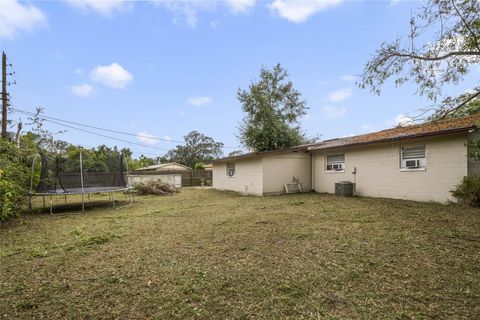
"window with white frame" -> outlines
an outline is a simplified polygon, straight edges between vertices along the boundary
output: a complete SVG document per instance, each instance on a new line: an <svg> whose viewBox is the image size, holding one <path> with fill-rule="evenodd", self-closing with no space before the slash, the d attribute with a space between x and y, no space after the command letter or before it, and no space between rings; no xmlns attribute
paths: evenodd
<svg viewBox="0 0 480 320"><path fill-rule="evenodd" d="M235 176L235 162L228 162L226 165L226 174L228 177L232 177Z"/></svg>
<svg viewBox="0 0 480 320"><path fill-rule="evenodd" d="M425 145L418 145L414 146L406 146L401 148L401 169L417 169L426 167L426 158Z"/></svg>
<svg viewBox="0 0 480 320"><path fill-rule="evenodd" d="M338 154L334 155L327 155L326 158L326 171L343 171L345 167L345 155L343 154Z"/></svg>

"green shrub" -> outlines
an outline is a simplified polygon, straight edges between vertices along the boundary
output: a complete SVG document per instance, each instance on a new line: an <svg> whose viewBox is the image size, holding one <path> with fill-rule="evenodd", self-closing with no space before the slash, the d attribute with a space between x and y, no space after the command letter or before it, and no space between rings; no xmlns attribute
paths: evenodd
<svg viewBox="0 0 480 320"><path fill-rule="evenodd" d="M31 150L24 148L17 148L13 142L1 140L0 143L0 221L3 221L18 215L21 205L23 196L26 195L30 181L31 159L32 159Z"/></svg>
<svg viewBox="0 0 480 320"><path fill-rule="evenodd" d="M204 170L205 164L206 163L201 162L197 162L196 164L195 162L194 169L195 170Z"/></svg>
<svg viewBox="0 0 480 320"><path fill-rule="evenodd" d="M453 196L457 198L459 202L465 205L475 207L480 207L480 176L469 176L464 178L462 182L456 186L456 189L452 191Z"/></svg>

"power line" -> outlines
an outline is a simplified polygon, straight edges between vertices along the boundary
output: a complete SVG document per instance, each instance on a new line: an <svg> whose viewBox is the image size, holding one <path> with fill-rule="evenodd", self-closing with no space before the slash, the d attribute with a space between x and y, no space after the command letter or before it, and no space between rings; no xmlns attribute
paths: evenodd
<svg viewBox="0 0 480 320"><path fill-rule="evenodd" d="M159 153L145 152L139 151L138 149L134 149L128 148L132 153L137 153L143 155L148 155L158 157L162 156L164 155ZM100 145L95 146L91 145L82 144L76 143L71 143L72 145L77 146L88 149L97 149Z"/></svg>
<svg viewBox="0 0 480 320"><path fill-rule="evenodd" d="M133 145L160 150L165 151L169 151L169 150L152 146L142 144L122 139L109 136L79 128L65 124L57 122L52 120L44 119L45 121L76 130L87 133L95 135L114 140L122 142Z"/></svg>
<svg viewBox="0 0 480 320"><path fill-rule="evenodd" d="M36 116L45 120L49 120L48 119L67 123L99 130L120 134L132 136L146 138L156 140L166 141L169 142L184 143L184 141L166 139L158 137L152 136L148 136L126 132L109 129L99 127L80 123L75 122L54 117L52 117L44 115L38 115L35 113L23 110L16 108L14 108L17 112L32 116Z"/></svg>
<svg viewBox="0 0 480 320"><path fill-rule="evenodd" d="M16 111L28 115L32 116L36 116L45 120L49 120L48 119L67 123L75 125L108 132L125 135L143 138L147 139L158 140L167 142L171 142L184 144L186 141L175 140L162 138L154 136L148 136L139 134L135 134L128 132L121 131L94 126L80 123L49 116L43 115L38 115L32 112L23 110L16 108L13 109ZM238 147L224 146L221 148L235 149L239 149Z"/></svg>

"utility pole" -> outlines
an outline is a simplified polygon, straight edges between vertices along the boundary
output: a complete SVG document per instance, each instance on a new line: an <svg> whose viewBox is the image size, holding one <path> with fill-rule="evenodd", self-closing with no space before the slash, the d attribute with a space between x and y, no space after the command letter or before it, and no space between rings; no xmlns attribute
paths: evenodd
<svg viewBox="0 0 480 320"><path fill-rule="evenodd" d="M8 139L7 126L7 74L6 70L7 66L6 56L5 52L2 52L2 125L1 134L3 139L6 140Z"/></svg>

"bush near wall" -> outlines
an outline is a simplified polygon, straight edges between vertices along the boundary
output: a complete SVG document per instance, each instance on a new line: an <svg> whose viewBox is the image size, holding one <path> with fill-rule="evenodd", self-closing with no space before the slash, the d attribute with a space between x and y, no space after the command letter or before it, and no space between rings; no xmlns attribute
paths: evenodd
<svg viewBox="0 0 480 320"><path fill-rule="evenodd" d="M464 178L462 182L456 186L456 189L452 191L453 196L457 198L459 202L465 205L473 207L480 207L480 176L469 176Z"/></svg>
<svg viewBox="0 0 480 320"><path fill-rule="evenodd" d="M13 142L1 140L0 143L0 221L4 221L10 218L17 216L20 211L22 199L28 189L30 172L29 158L31 162L31 150L17 148Z"/></svg>

